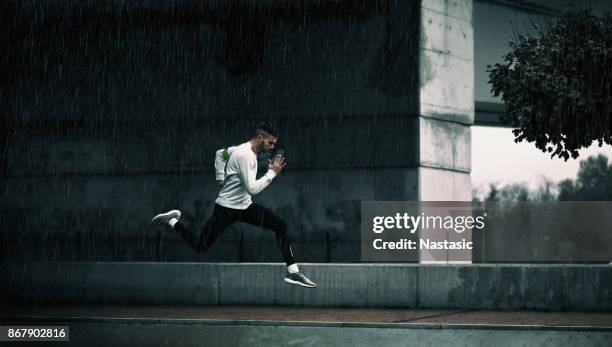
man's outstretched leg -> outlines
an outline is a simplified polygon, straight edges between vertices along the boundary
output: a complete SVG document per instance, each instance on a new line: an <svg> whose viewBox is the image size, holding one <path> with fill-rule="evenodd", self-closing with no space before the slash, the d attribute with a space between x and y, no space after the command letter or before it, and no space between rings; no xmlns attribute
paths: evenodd
<svg viewBox="0 0 612 347"><path fill-rule="evenodd" d="M213 214L205 224L202 231L199 235L191 230L185 225L179 221L180 215L180 211L174 210L155 216L150 223L158 225L168 225L179 233L186 242L197 252L205 252L214 242L221 233L226 228L234 222L238 220L239 211L223 207L219 205L215 204Z"/></svg>
<svg viewBox="0 0 612 347"><path fill-rule="evenodd" d="M284 281L288 283L310 288L315 288L316 284L304 275L300 270L294 258L290 242L286 224L284 221L270 210L260 205L254 203L240 213L239 221L274 231L277 242L281 250L284 259L288 267L288 271Z"/></svg>

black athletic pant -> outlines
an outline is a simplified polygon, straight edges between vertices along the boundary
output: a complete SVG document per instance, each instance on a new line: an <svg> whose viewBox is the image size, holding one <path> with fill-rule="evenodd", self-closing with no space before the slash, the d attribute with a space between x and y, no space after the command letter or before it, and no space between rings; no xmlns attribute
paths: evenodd
<svg viewBox="0 0 612 347"><path fill-rule="evenodd" d="M215 203L213 214L205 224L202 231L199 236L190 230L183 224L180 221L175 224L174 229L178 231L191 247L198 252L203 252L210 248L216 239L228 226L237 221L246 223L274 231L285 261L288 266L295 263L292 252L285 222L270 210L253 202L247 209L243 210L227 208Z"/></svg>

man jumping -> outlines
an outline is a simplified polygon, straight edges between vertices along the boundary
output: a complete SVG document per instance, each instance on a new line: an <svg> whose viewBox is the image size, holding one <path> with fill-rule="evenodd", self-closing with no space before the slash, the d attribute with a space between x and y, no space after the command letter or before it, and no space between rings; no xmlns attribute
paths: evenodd
<svg viewBox="0 0 612 347"><path fill-rule="evenodd" d="M160 225L167 225L178 231L187 243L198 252L203 252L210 248L213 243L223 230L235 222L242 222L257 226L274 231L276 238L288 268L287 276L283 279L287 283L312 288L316 287L315 283L306 277L299 269L293 255L285 221L270 210L251 201L251 195L257 194L267 187L285 166L285 159L281 154L268 161L268 172L262 177L256 180L257 166L257 154L263 151L272 150L277 142L277 133L269 123L262 123L256 129L252 139L238 146L217 150L215 160L215 167L217 182L223 186L215 203L214 210L212 215L205 224L199 236L179 221L181 214L180 210L174 210L155 216L150 223Z"/></svg>

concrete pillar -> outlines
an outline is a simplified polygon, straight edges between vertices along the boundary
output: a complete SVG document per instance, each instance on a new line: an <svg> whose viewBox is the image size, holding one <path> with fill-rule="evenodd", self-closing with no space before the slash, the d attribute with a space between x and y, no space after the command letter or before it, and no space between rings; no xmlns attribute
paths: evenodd
<svg viewBox="0 0 612 347"><path fill-rule="evenodd" d="M420 201L471 201L470 169L471 165L471 128L474 118L474 70L472 8L472 0L422 0L421 5L420 27L419 94L419 125L418 196ZM436 253L420 253L419 260L423 263L458 263L471 261L471 254L450 254L447 250ZM470 235L442 234L438 231L424 231L420 235L434 240L471 238Z"/></svg>

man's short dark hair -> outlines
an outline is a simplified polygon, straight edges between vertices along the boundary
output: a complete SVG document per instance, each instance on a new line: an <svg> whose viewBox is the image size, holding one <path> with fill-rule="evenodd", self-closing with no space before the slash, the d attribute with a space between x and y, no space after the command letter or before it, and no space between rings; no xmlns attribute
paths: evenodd
<svg viewBox="0 0 612 347"><path fill-rule="evenodd" d="M256 130L262 130L275 137L278 137L278 133L276 127L274 127L271 123L267 122L262 122L257 126Z"/></svg>

